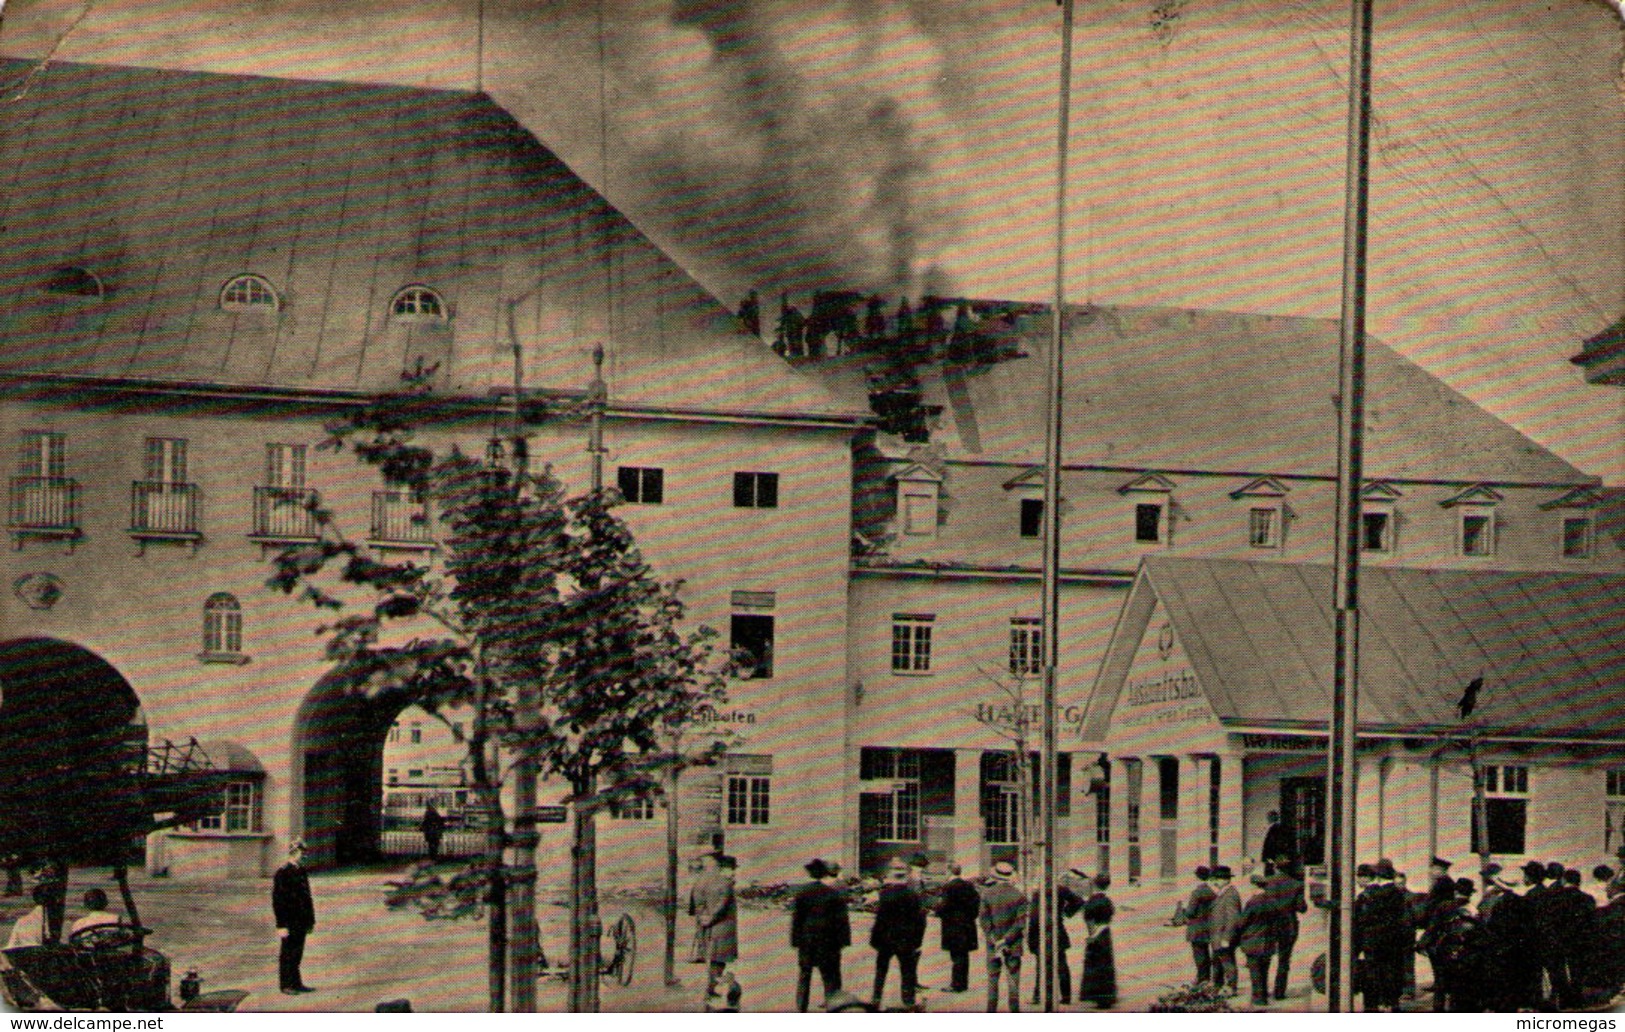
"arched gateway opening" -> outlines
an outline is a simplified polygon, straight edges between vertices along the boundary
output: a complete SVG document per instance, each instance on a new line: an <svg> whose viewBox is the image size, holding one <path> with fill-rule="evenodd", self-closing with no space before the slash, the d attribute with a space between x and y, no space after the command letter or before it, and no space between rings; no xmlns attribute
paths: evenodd
<svg viewBox="0 0 1625 1032"><path fill-rule="evenodd" d="M333 676L321 679L299 709L295 733L297 813L294 834L302 835L308 848L307 863L317 867L345 866L375 862L382 858L384 751L387 733L398 715L411 701L405 692L388 690L375 693L359 693Z"/></svg>
<svg viewBox="0 0 1625 1032"><path fill-rule="evenodd" d="M80 646L50 638L23 638L0 642L0 854L15 854L27 865L51 858L78 865L114 865L139 861L147 818L142 782L148 735L139 700L126 679L106 661Z"/></svg>

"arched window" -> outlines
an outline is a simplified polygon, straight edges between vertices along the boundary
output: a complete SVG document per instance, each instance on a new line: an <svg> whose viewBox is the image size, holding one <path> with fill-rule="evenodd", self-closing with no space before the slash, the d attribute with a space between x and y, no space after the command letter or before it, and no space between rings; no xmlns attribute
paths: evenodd
<svg viewBox="0 0 1625 1032"><path fill-rule="evenodd" d="M234 596L228 593L215 593L205 601L203 629L203 651L205 655L222 656L234 656L242 653L242 617L240 604Z"/></svg>
<svg viewBox="0 0 1625 1032"><path fill-rule="evenodd" d="M247 274L237 276L228 281L222 289L219 303L222 309L239 311L276 310L279 306L279 297L268 280L256 275Z"/></svg>
<svg viewBox="0 0 1625 1032"><path fill-rule="evenodd" d="M446 317L446 307L440 295L430 288L419 285L404 287L396 294L391 304L391 314L396 317L426 321L443 321Z"/></svg>
<svg viewBox="0 0 1625 1032"><path fill-rule="evenodd" d="M56 268L41 286L45 292L58 295L81 297L101 297L104 292L103 284L97 276L85 268L74 266Z"/></svg>

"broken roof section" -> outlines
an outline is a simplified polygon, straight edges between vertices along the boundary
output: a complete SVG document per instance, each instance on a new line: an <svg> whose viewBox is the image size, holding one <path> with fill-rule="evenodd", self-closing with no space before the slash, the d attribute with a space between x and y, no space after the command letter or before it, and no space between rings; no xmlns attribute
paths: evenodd
<svg viewBox="0 0 1625 1032"><path fill-rule="evenodd" d="M1625 740L1625 576L1569 573L1443 570L1368 567L1361 576L1360 725L1364 731L1424 736L1476 732L1492 737L1562 738L1589 741ZM1332 566L1152 556L1144 561L1115 631L1090 708L1088 734L1101 737L1154 609L1159 602L1220 723L1236 729L1325 730L1330 710L1333 674ZM1485 679L1476 710L1464 721L1455 710L1466 684L1479 675Z"/></svg>
<svg viewBox="0 0 1625 1032"><path fill-rule="evenodd" d="M1333 477L1335 473L1339 341L1336 321L1170 308L1091 306L1069 310L1064 442L1066 463L1134 469ZM1365 474L1372 479L1471 482L1571 483L1594 480L1373 338L1367 348ZM951 364L936 358L917 367L923 405L942 408L931 439L950 459L1036 464L1042 461L1046 356L1052 331L1049 313L1039 306L977 301L972 308L984 322L998 321L1019 345L1020 354L988 364ZM852 368L875 358L856 354L807 366L830 371L832 389L854 391Z"/></svg>
<svg viewBox="0 0 1625 1032"><path fill-rule="evenodd" d="M312 392L371 392L398 388L400 372L420 361L438 365L437 389L474 398L510 388L515 338L523 349L527 388L582 391L592 376L591 347L603 342L612 405L635 408L848 419L867 410L839 403L824 386L739 333L730 312L485 94L54 62L16 93L32 63L0 59L0 226L0 372L152 382L255 386ZM432 290L439 305L397 306L403 289ZM264 285L232 293L227 286L245 275Z"/></svg>

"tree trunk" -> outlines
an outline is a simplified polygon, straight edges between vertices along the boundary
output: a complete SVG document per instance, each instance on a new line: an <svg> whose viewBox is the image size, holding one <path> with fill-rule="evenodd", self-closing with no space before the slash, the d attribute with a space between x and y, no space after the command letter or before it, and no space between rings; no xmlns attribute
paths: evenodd
<svg viewBox="0 0 1625 1032"><path fill-rule="evenodd" d="M572 848L572 959L570 975L570 1011L580 1013L595 1013L599 1011L599 985L601 925L597 905L596 867L596 776L588 775L575 785L574 841Z"/></svg>
<svg viewBox="0 0 1625 1032"><path fill-rule="evenodd" d="M512 1010L516 1013L534 1013L536 1008L537 955L538 951L536 912L536 852L539 839L536 818L536 804L538 771L533 742L540 716L539 692L534 684L520 686L516 700L515 724L520 745L512 767L514 787L513 863L508 873Z"/></svg>
<svg viewBox="0 0 1625 1032"><path fill-rule="evenodd" d="M506 889L503 865L505 842L505 822L499 792L490 780L491 762L487 755L488 735L487 727L489 691L481 658L479 681L474 702L474 717L468 748L472 771L472 786L485 817L486 849L483 859L488 879L486 902L490 909L487 940L488 988L488 1008L491 1013L503 1013L506 1005L506 962L507 948Z"/></svg>
<svg viewBox="0 0 1625 1032"><path fill-rule="evenodd" d="M668 776L666 792L667 809L666 832L666 863L663 908L665 938L663 964L664 983L668 986L677 986L676 967L677 914L678 908L679 828L679 808L678 801L679 773L675 761Z"/></svg>

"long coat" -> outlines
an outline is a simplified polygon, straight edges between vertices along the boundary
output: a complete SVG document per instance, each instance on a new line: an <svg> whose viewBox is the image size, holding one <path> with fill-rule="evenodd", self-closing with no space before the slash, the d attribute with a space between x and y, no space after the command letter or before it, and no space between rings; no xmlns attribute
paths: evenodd
<svg viewBox="0 0 1625 1032"><path fill-rule="evenodd" d="M709 963L729 963L738 960L738 935L737 910L732 880L719 874L703 877L694 887L694 902L697 922L703 934L703 957Z"/></svg>
<svg viewBox="0 0 1625 1032"><path fill-rule="evenodd" d="M1236 942L1242 953L1249 957L1260 957L1273 956L1282 938L1281 921L1282 916L1278 899L1266 888L1259 890L1249 897L1242 909Z"/></svg>
<svg viewBox="0 0 1625 1032"><path fill-rule="evenodd" d="M878 951L902 955L919 952L926 930L926 919L923 901L919 893L907 883L889 883L881 887L875 918L870 937L870 945Z"/></svg>
<svg viewBox="0 0 1625 1032"><path fill-rule="evenodd" d="M309 881L308 871L301 865L285 862L274 874L272 892L273 910L276 928L285 928L293 932L308 932L315 927L315 911Z"/></svg>
<svg viewBox="0 0 1625 1032"><path fill-rule="evenodd" d="M798 891L793 901L790 943L802 956L814 961L823 958L838 957L841 949L851 944L850 922L845 896L839 889L814 880Z"/></svg>
<svg viewBox="0 0 1625 1032"><path fill-rule="evenodd" d="M1210 939L1215 949L1236 946L1241 917L1242 908L1239 894L1234 885L1227 885L1223 891L1217 893L1209 915Z"/></svg>
<svg viewBox="0 0 1625 1032"><path fill-rule="evenodd" d="M951 952L971 952L979 949L976 923L980 908L980 895L972 882L956 876L943 886L937 910L941 923L941 945L943 950Z"/></svg>
<svg viewBox="0 0 1625 1032"><path fill-rule="evenodd" d="M1217 895L1205 881L1194 888L1185 907L1186 918L1185 935L1189 943L1208 943L1210 936L1211 911Z"/></svg>

